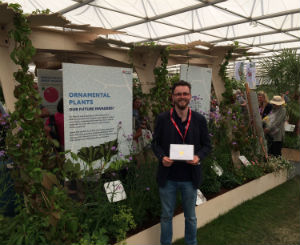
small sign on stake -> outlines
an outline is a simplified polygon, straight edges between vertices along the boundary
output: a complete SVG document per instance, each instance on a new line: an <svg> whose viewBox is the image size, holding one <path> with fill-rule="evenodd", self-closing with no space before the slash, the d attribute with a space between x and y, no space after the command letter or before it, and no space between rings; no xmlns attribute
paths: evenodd
<svg viewBox="0 0 300 245"><path fill-rule="evenodd" d="M115 180L117 181L107 182L104 184L104 188L106 192L109 202L117 202L126 199L126 194L123 186L120 180Z"/></svg>
<svg viewBox="0 0 300 245"><path fill-rule="evenodd" d="M211 167L219 177L220 176L223 174L223 170L219 164L216 163L218 162L213 162L213 165Z"/></svg>
<svg viewBox="0 0 300 245"><path fill-rule="evenodd" d="M243 165L247 167L247 166L252 165L250 163L245 156L239 156L240 161L244 164Z"/></svg>
<svg viewBox="0 0 300 245"><path fill-rule="evenodd" d="M207 200L200 190L198 189L197 188L197 193L196 206L197 206L207 201Z"/></svg>

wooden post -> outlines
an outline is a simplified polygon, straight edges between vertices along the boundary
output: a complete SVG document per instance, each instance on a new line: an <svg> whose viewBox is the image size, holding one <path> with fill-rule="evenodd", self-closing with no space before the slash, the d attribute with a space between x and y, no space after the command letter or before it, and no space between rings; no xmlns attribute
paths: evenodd
<svg viewBox="0 0 300 245"><path fill-rule="evenodd" d="M263 132L261 116L260 117L259 110L257 96L257 94L253 91L250 90L248 85L247 83L245 84L246 88L246 93L248 102L248 106L250 117L250 119L254 135L257 135L263 153L266 159L268 158L267 150L267 147L265 143L264 132Z"/></svg>
<svg viewBox="0 0 300 245"><path fill-rule="evenodd" d="M17 69L17 65L14 64L10 57L10 54L13 48L13 44L11 40L9 41L7 32L9 25L6 25L0 32L0 38L1 36L0 43L0 80L2 87L5 103L7 110L11 112L14 111L14 107L16 100L14 96L15 80L13 74Z"/></svg>

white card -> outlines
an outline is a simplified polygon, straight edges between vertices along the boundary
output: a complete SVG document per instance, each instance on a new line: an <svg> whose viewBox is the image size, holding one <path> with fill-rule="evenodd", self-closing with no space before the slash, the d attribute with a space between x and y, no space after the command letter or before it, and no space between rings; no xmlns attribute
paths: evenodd
<svg viewBox="0 0 300 245"><path fill-rule="evenodd" d="M284 125L285 131L289 132L293 132L295 128L295 125L291 124L290 124L287 122L286 121Z"/></svg>
<svg viewBox="0 0 300 245"><path fill-rule="evenodd" d="M120 180L115 180L117 181L107 182L104 185L104 186L109 202L117 202L126 199L126 194L123 186Z"/></svg>
<svg viewBox="0 0 300 245"><path fill-rule="evenodd" d="M245 156L239 156L240 161L242 162L244 166L247 166L252 165L250 163Z"/></svg>
<svg viewBox="0 0 300 245"><path fill-rule="evenodd" d="M198 189L197 188L197 193L196 206L197 206L207 201L207 200L200 190Z"/></svg>
<svg viewBox="0 0 300 245"><path fill-rule="evenodd" d="M193 160L194 156L194 145L182 144L170 144L170 159L173 160Z"/></svg>

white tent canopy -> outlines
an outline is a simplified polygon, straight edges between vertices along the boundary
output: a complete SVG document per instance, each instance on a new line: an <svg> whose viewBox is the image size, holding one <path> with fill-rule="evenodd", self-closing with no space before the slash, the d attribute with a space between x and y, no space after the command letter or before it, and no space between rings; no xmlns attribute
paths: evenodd
<svg viewBox="0 0 300 245"><path fill-rule="evenodd" d="M73 23L78 24L89 24L93 26L121 31L125 34L114 34L108 35L104 37L130 43L155 41L160 44L187 44L191 42L200 40L217 45L227 45L237 40L242 47L252 47L251 51L263 57L271 55L286 48L295 48L299 53L300 41L300 0L198 0L83 0L8 0L3 2L21 4L25 13L30 13L36 9L43 10L48 9L54 13L60 13Z"/></svg>

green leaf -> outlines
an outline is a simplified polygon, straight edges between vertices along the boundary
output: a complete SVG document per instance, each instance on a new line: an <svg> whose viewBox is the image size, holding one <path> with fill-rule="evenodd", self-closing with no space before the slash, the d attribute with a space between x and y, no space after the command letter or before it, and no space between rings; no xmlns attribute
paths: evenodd
<svg viewBox="0 0 300 245"><path fill-rule="evenodd" d="M24 117L26 120L30 121L34 119L35 113L31 111L27 112L25 112Z"/></svg>

